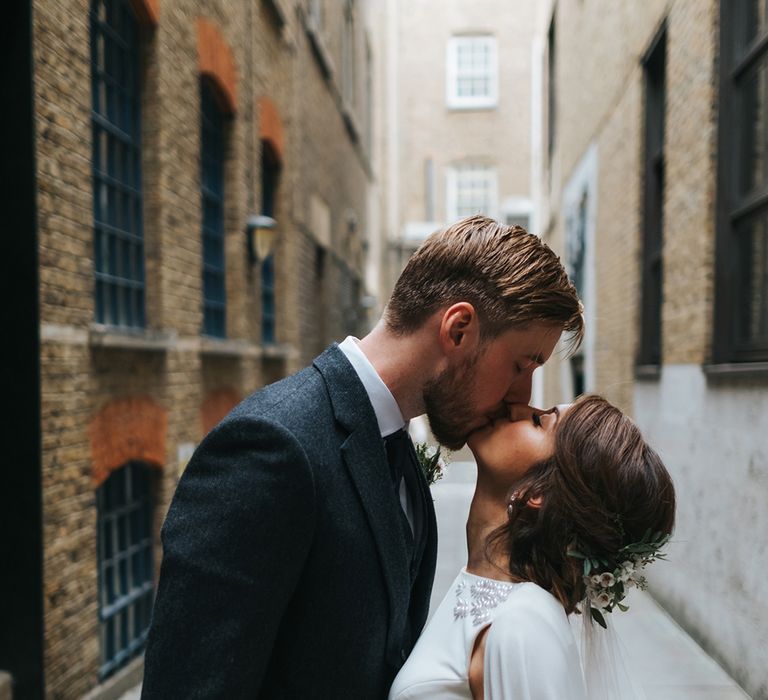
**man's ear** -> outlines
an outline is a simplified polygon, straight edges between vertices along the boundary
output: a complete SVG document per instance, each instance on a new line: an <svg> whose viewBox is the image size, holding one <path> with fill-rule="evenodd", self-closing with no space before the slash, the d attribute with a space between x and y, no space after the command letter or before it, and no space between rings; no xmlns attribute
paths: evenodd
<svg viewBox="0 0 768 700"><path fill-rule="evenodd" d="M470 302L457 302L445 310L441 319L440 330L440 343L446 353L451 353L458 349L464 350L469 346L475 345L479 337L479 324L476 311Z"/></svg>

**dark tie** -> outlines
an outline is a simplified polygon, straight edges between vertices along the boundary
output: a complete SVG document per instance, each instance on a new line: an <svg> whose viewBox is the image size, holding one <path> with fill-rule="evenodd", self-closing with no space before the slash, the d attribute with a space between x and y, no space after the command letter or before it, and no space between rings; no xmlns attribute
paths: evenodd
<svg viewBox="0 0 768 700"><path fill-rule="evenodd" d="M390 471L392 486L399 500L400 485L405 469L408 469L410 464L410 447L409 443L410 439L405 429L401 429L385 437L384 439Z"/></svg>

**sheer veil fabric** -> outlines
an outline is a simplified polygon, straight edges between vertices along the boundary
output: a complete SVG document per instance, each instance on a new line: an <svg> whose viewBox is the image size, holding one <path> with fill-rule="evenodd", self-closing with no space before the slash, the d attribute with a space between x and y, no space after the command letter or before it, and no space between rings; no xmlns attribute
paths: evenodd
<svg viewBox="0 0 768 700"><path fill-rule="evenodd" d="M569 618L579 649L579 654L585 683L587 700L646 700L646 695L632 677L627 662L627 653L613 625L610 615L606 615L607 630L586 620L584 615L573 614Z"/></svg>

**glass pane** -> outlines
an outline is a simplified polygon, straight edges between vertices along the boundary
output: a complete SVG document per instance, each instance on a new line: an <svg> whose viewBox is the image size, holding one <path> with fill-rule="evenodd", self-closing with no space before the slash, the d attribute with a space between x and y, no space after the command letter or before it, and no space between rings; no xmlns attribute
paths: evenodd
<svg viewBox="0 0 768 700"><path fill-rule="evenodd" d="M737 36L737 50L740 55L746 47L759 36L768 29L768 0L741 0L744 5L744 11L742 17L742 24Z"/></svg>
<svg viewBox="0 0 768 700"><path fill-rule="evenodd" d="M105 559L110 560L113 555L113 539L112 520L105 517L103 531L103 552Z"/></svg>
<svg viewBox="0 0 768 700"><path fill-rule="evenodd" d="M114 602L116 598L114 582L114 572L113 567L109 566L105 568L104 575L104 592L102 598L105 605L110 605Z"/></svg>
<svg viewBox="0 0 768 700"><path fill-rule="evenodd" d="M766 113L768 106L768 55L746 74L740 86L742 106L739 128L740 169L739 176L739 194L744 195L763 188L768 182L768 119Z"/></svg>
<svg viewBox="0 0 768 700"><path fill-rule="evenodd" d="M737 318L737 334L740 341L768 340L768 214L763 214L743 224L737 231L739 269L736 274L742 282L736 308L740 312Z"/></svg>

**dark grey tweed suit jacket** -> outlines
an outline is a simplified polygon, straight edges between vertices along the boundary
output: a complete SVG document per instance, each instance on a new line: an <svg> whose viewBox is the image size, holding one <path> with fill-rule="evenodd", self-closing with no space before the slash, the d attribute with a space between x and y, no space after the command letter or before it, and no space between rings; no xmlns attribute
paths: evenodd
<svg viewBox="0 0 768 700"><path fill-rule="evenodd" d="M267 698L362 700L383 697L425 623L435 566L436 530L432 500L422 474L418 477L425 524L420 565L412 574L399 503L391 486L385 452L371 404L360 380L336 344L316 359L312 366L245 399L201 443L182 476L162 530L163 560L145 658L143 700L207 698L227 700Z"/></svg>

